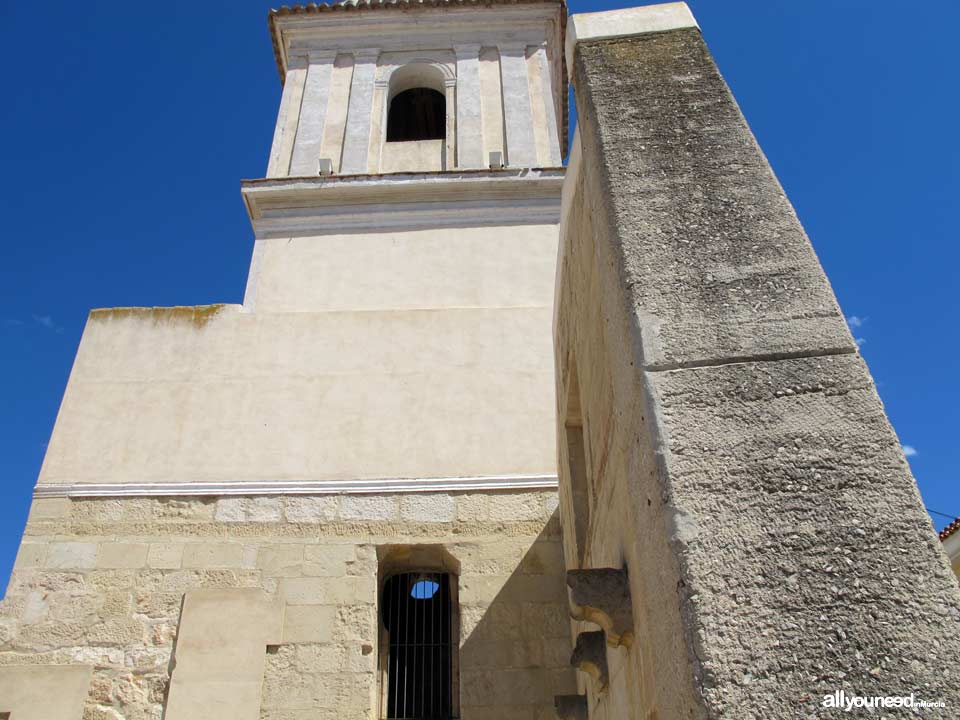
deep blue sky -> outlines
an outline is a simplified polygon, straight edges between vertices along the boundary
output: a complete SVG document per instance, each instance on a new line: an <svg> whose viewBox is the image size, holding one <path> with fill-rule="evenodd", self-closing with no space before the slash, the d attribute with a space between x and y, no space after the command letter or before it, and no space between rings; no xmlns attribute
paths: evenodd
<svg viewBox="0 0 960 720"><path fill-rule="evenodd" d="M176 0L160 3L54 2L32 3L0 0L0 59L4 87L0 125L5 166L0 183L0 208L3 220L0 272L0 589L4 586L23 529L30 497L89 308L241 302L253 238L239 193L239 179L263 177L280 90L266 26L267 2ZM861 319L855 331L901 441L915 449L911 464L929 508L960 515L956 470L960 460L957 320L958 214L960 145L956 142L960 64L955 48L960 6L955 0L929 0L921 10L899 0L692 0L707 41L811 237L846 314ZM572 0L572 13L649 3Z"/></svg>

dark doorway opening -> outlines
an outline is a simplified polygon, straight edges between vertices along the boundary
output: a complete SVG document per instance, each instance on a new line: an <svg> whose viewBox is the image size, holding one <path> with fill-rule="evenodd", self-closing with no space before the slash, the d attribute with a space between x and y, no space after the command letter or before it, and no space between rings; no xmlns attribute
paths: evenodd
<svg viewBox="0 0 960 720"><path fill-rule="evenodd" d="M452 618L450 576L445 573L410 572L391 576L385 581L381 605L382 620L389 634L386 719L391 720L450 720L452 716L452 657L451 652Z"/></svg>

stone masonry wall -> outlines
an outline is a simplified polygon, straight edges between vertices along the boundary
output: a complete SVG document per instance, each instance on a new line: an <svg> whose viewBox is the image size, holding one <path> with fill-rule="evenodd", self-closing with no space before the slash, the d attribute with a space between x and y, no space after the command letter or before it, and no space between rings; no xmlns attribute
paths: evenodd
<svg viewBox="0 0 960 720"><path fill-rule="evenodd" d="M207 498L35 499L6 597L0 605L0 666L85 664L95 666L84 720L160 720L184 593L195 588L259 588L285 601L282 643L267 652L260 717L266 720L370 719L378 716L378 545L439 544L459 562L461 705L464 720L537 720L551 716L553 694L571 691L569 627L555 492Z"/></svg>
<svg viewBox="0 0 960 720"><path fill-rule="evenodd" d="M874 386L806 236L695 28L610 39L579 40L574 65L580 139L566 179L555 328L562 512L567 558L571 558L573 514L589 513L584 568L627 568L635 634L632 648L607 647L608 688L580 674L592 720L820 718L822 697L842 689L849 695L908 695L946 703L946 708L923 710L924 718L955 718L960 707L960 595ZM564 420L582 421L590 503L574 502ZM882 717L915 717L913 709L888 708Z"/></svg>

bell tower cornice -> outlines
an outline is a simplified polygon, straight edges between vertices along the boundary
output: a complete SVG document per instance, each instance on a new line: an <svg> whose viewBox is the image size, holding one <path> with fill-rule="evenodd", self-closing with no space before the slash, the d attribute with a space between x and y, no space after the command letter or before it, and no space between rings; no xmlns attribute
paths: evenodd
<svg viewBox="0 0 960 720"><path fill-rule="evenodd" d="M542 42L546 24L562 45L566 24L566 5L562 0L476 0L454 4L441 0L414 4L403 0L399 2L364 2L360 8L356 3L314 4L281 8L269 11L268 20L278 71L284 83L291 59L314 47L332 47L348 52L363 46L404 47L408 49L437 47L438 39L442 46L478 43L494 45L509 38L534 44ZM430 23L423 23L425 13L430 15Z"/></svg>

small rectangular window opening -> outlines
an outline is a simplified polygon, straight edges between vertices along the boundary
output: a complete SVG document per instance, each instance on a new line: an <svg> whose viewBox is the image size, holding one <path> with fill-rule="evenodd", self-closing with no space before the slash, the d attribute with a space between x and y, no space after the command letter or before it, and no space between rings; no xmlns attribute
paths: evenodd
<svg viewBox="0 0 960 720"><path fill-rule="evenodd" d="M452 678L454 672L452 647L453 623L451 576L446 573L424 572L408 572L389 576L384 584L381 605L381 618L389 636L385 695L387 720L449 720L453 719Z"/></svg>

